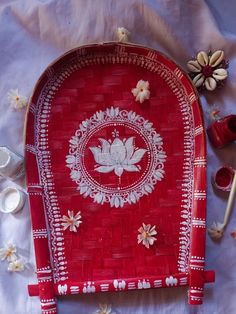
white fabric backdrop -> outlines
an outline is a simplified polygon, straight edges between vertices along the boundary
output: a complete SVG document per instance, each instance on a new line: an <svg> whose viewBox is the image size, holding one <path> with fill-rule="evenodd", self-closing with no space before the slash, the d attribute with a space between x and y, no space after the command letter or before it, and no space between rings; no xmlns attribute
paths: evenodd
<svg viewBox="0 0 236 314"><path fill-rule="evenodd" d="M19 88L22 93L29 96L40 74L51 61L66 51L82 44L114 40L117 27L124 26L131 32L130 41L143 44L162 51L184 67L187 60L196 54L199 50L224 49L226 56L230 61L229 78L225 87L221 90L211 94L204 94L201 98L207 125L209 105L215 104L219 106L223 116L236 112L235 106L236 96L236 29L235 14L236 4L234 0L223 1L219 0L204 1L200 0L87 0L0 0L0 145L6 145L19 153L23 153L23 130L25 109L19 112L13 110L9 107L6 95L10 88ZM100 303L110 303L114 311L119 314L188 313L232 314L236 312L235 290L236 286L236 241L230 237L229 233L236 225L235 212L233 214L223 240L218 244L211 241L208 236L206 245L207 269L216 269L216 284L206 286L204 305L197 307L190 307L187 303L186 288L108 294L86 295L60 299L58 303L58 314L89 314L94 312ZM9 242L15 243L26 264L26 271L19 273L9 273L6 269L6 263L0 261L0 314L40 314L40 305L37 297L29 298L27 292L27 284L36 282L34 255L28 206L27 202L22 212L14 215L0 214L0 247ZM227 198L213 190L210 180L211 175L222 163L236 167L236 143L221 150L213 150L208 144L208 226L215 220L222 221ZM13 183L1 179L0 189Z"/></svg>

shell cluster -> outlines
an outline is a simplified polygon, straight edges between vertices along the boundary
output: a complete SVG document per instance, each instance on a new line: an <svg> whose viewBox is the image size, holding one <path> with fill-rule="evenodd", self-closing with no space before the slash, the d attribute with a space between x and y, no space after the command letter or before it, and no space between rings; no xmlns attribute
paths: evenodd
<svg viewBox="0 0 236 314"><path fill-rule="evenodd" d="M227 77L228 73L226 69L228 65L225 61L224 56L224 51L220 50L216 50L218 51L206 53L205 51L200 51L197 55L195 59L188 61L187 65L188 71L189 69L189 74L192 79L194 85L199 89L205 89L209 91L212 91L216 89L216 87L220 86Z"/></svg>

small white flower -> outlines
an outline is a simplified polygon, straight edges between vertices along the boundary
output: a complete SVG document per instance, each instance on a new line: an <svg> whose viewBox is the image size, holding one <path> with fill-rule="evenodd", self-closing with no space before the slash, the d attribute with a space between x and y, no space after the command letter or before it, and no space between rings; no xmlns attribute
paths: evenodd
<svg viewBox="0 0 236 314"><path fill-rule="evenodd" d="M81 218L80 211L74 216L74 212L69 210L68 211L68 216L64 215L63 216L61 219L62 223L61 223L63 227L63 230L66 230L68 227L70 231L76 232L77 230L77 229L82 222L80 219Z"/></svg>
<svg viewBox="0 0 236 314"><path fill-rule="evenodd" d="M149 86L149 82L147 81L139 80L137 83L136 88L133 88L131 91L135 98L135 100L140 102L141 103L145 102L144 101L144 100L149 99L150 95Z"/></svg>
<svg viewBox="0 0 236 314"><path fill-rule="evenodd" d="M27 105L27 98L19 93L18 89L13 90L12 88L8 93L7 96L11 106L16 109L21 109Z"/></svg>
<svg viewBox="0 0 236 314"><path fill-rule="evenodd" d="M100 304L99 307L98 311L97 309L96 312L93 314L114 314L116 313L112 312L111 305L104 304Z"/></svg>
<svg viewBox="0 0 236 314"><path fill-rule="evenodd" d="M211 121L214 120L212 121L218 120L220 119L219 112L220 114L220 109L215 104L209 108L208 111L209 117Z"/></svg>
<svg viewBox="0 0 236 314"><path fill-rule="evenodd" d="M156 241L156 238L153 236L157 234L157 233L155 229L156 228L155 224L152 228L150 224L146 225L143 222L142 227L139 228L138 231L140 233L137 238L138 240L138 244L142 243L146 248L149 248L149 246L154 244L154 241Z"/></svg>
<svg viewBox="0 0 236 314"><path fill-rule="evenodd" d="M128 37L130 33L126 28L122 27L118 27L117 32L117 36L119 41L122 42L126 42L128 41Z"/></svg>
<svg viewBox="0 0 236 314"><path fill-rule="evenodd" d="M19 272L24 270L24 264L19 260L17 259L9 263L8 267L8 271L13 272Z"/></svg>
<svg viewBox="0 0 236 314"><path fill-rule="evenodd" d="M12 262L16 260L17 258L16 253L15 255L16 251L16 246L12 244L9 244L8 246L4 248L0 248L0 258L2 261L6 259L8 262Z"/></svg>
<svg viewBox="0 0 236 314"><path fill-rule="evenodd" d="M211 227L211 228L208 229L208 233L211 238L217 240L219 240L223 235L224 230L224 226L223 224L218 222L214 222Z"/></svg>

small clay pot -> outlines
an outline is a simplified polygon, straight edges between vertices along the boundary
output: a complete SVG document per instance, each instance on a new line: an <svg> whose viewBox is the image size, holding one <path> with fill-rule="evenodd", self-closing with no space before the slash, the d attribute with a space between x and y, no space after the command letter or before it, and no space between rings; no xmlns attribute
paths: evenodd
<svg viewBox="0 0 236 314"><path fill-rule="evenodd" d="M216 188L223 191L230 191L232 186L233 179L235 174L235 170L232 168L228 166L224 166L218 169L213 177L213 182Z"/></svg>

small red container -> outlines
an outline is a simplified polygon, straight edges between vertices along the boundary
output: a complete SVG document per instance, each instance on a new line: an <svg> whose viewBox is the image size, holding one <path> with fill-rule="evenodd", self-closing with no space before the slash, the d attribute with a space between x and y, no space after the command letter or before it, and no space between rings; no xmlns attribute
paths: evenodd
<svg viewBox="0 0 236 314"><path fill-rule="evenodd" d="M230 115L225 117L214 122L207 130L208 135L211 142L216 148L219 148L223 147L231 142L236 140L236 115Z"/></svg>
<svg viewBox="0 0 236 314"><path fill-rule="evenodd" d="M230 191L231 187L232 187L232 183L234 176L235 171L233 168L226 166L222 166L224 167L219 168L215 174L213 178L213 182L216 188L223 191Z"/></svg>

